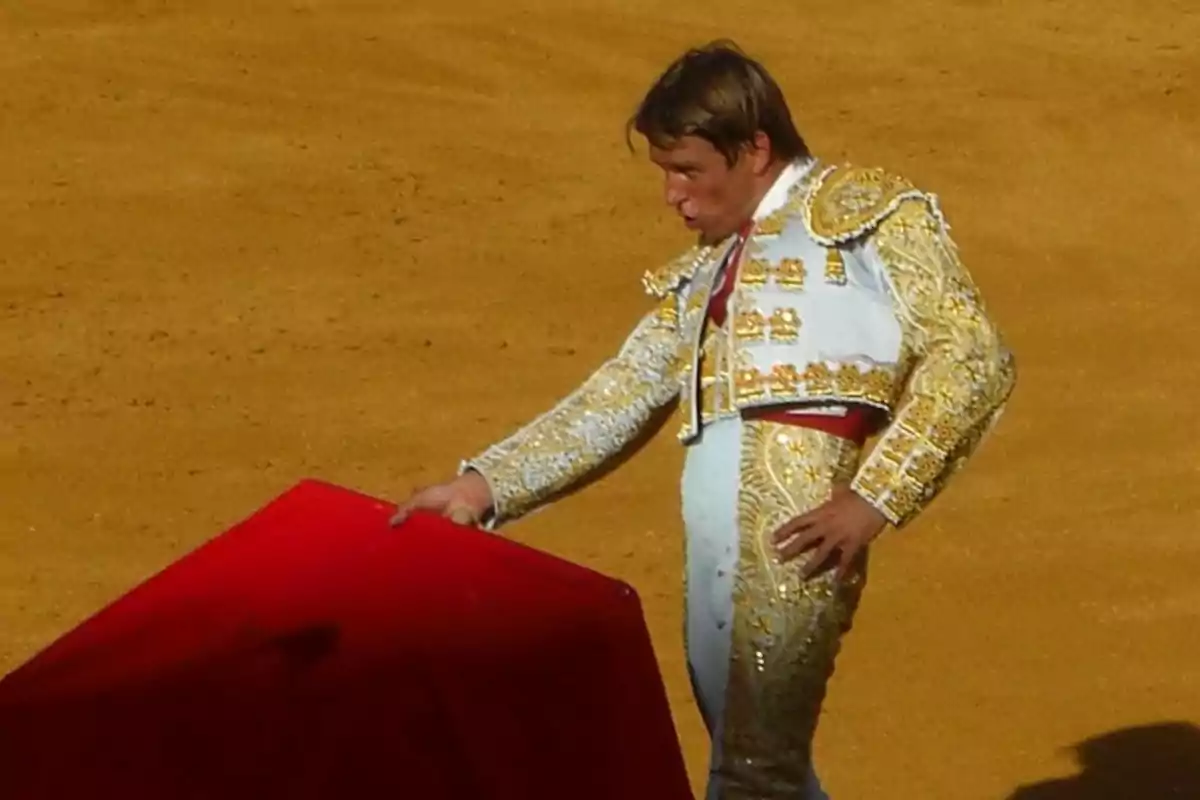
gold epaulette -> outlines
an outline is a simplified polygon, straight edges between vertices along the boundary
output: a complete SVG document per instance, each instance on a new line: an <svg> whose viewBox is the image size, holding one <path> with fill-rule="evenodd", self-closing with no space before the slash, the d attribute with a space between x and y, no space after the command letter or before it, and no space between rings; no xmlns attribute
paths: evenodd
<svg viewBox="0 0 1200 800"><path fill-rule="evenodd" d="M878 168L866 168L844 165L828 168L814 181L801 206L802 217L814 239L824 246L830 247L845 243L871 232L906 200L913 199L922 200L935 205L935 201L904 178Z"/></svg>

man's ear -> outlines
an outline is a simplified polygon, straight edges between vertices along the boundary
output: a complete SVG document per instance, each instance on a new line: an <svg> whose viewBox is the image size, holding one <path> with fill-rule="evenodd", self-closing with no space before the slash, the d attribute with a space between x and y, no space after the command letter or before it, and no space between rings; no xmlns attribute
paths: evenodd
<svg viewBox="0 0 1200 800"><path fill-rule="evenodd" d="M757 131L747 150L747 154L752 160L752 165L755 173L761 175L767 172L773 161L773 147L769 137L764 131Z"/></svg>

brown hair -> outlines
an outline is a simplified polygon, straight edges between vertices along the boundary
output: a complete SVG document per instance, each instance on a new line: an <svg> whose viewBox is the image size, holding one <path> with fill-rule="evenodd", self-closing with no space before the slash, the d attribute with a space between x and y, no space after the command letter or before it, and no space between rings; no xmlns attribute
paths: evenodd
<svg viewBox="0 0 1200 800"><path fill-rule="evenodd" d="M745 55L737 45L728 40L719 40L701 47L690 49L672 63L655 82L626 126L627 141L632 149L631 133L635 130L656 147L666 147L683 136L697 136L709 142L733 165L744 146L751 143L759 130L769 137L774 157L785 160L809 157L810 151L796 128L781 89L761 64Z"/></svg>

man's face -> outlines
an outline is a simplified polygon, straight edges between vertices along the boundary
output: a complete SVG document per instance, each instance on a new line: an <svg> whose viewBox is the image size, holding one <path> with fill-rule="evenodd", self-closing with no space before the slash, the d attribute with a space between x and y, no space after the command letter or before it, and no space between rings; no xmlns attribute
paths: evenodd
<svg viewBox="0 0 1200 800"><path fill-rule="evenodd" d="M664 171L664 199L680 216L688 228L699 233L702 241L709 243L716 242L736 232L753 214L760 190L759 177L768 160L769 149L764 151L752 146L744 149L732 166L728 163L724 155L706 140L695 136L683 136L667 147L650 146L650 159Z"/></svg>

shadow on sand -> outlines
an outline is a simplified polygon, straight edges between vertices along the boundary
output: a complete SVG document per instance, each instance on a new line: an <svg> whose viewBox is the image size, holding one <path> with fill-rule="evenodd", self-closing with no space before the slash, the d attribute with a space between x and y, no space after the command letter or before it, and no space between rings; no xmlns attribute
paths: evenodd
<svg viewBox="0 0 1200 800"><path fill-rule="evenodd" d="M1074 746L1080 773L1071 777L1051 780L1022 787L1009 796L1009 800L1200 800L1200 727L1186 722L1166 722L1118 730L1093 737Z"/></svg>

